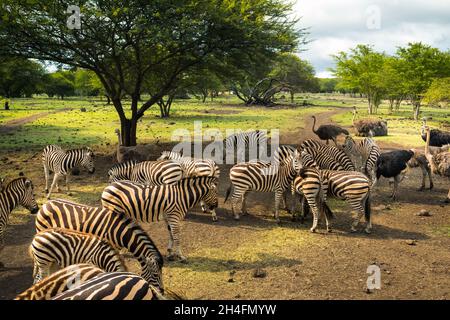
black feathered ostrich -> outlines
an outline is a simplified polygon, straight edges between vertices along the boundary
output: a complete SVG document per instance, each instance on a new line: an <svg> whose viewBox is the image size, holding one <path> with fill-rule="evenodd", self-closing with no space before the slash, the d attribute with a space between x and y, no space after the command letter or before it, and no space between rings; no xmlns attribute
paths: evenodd
<svg viewBox="0 0 450 320"><path fill-rule="evenodd" d="M312 115L313 121L314 119L313 124L312 131L322 140L326 140L327 145L330 139L334 141L334 142L337 147L336 137L340 135L341 134L349 135L349 132L345 129L341 128L340 126L328 124L329 125L321 125L316 131L315 129L316 121L316 117Z"/></svg>
<svg viewBox="0 0 450 320"><path fill-rule="evenodd" d="M429 146L440 147L441 147L445 145L450 144L450 132L448 132L442 131L438 129L431 129L430 131L429 129L430 137ZM426 118L423 118L423 125L421 129L421 136L424 142L426 142L427 134L426 136L426 131L425 129L427 126Z"/></svg>

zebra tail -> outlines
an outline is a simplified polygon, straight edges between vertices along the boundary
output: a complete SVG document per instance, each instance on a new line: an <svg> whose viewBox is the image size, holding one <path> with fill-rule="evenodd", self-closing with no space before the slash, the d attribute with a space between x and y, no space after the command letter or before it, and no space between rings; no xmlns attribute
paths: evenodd
<svg viewBox="0 0 450 320"><path fill-rule="evenodd" d="M370 192L367 196L365 203L365 219L366 217L367 221L369 221L371 214L371 203Z"/></svg>
<svg viewBox="0 0 450 320"><path fill-rule="evenodd" d="M334 214L330 208L328 207L327 203L324 202L324 207L323 207L325 215L326 215L327 219L329 219L329 220L334 218Z"/></svg>
<svg viewBox="0 0 450 320"><path fill-rule="evenodd" d="M224 203L226 202L232 190L233 185L231 183L226 192Z"/></svg>

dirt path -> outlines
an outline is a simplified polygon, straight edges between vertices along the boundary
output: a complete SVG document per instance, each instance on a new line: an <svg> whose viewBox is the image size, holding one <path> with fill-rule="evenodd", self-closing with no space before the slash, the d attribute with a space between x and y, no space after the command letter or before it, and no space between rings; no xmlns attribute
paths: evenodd
<svg viewBox="0 0 450 320"><path fill-rule="evenodd" d="M72 110L72 108L62 108L64 109L53 110L55 111L44 112L25 117L12 120L0 125L0 134L4 134L13 132L13 131L18 129L19 127L23 125L34 121L41 118L48 116L48 115L67 111Z"/></svg>
<svg viewBox="0 0 450 320"><path fill-rule="evenodd" d="M228 173L231 166L225 165L221 167L219 208L217 212L220 222L213 223L210 216L199 212L199 207L192 210L182 225L182 250L189 260L187 264L166 261L163 273L166 287L185 292L190 299L450 299L450 226L449 206L441 203L448 190L448 181L435 176L435 189L431 191L417 192L421 177L419 170L413 170L401 184L398 201L392 202L388 197L391 188L384 178L373 192L372 208L374 229L371 235L349 232L352 216L347 206L342 201L331 201L330 205L337 215L333 221L334 233L325 233L323 224L319 224L319 232L314 234L308 232L312 221L308 220L303 224L291 221L288 213L282 212L282 225L277 225L273 219L273 193L250 193L247 202L250 214L242 217L238 222L232 219L229 202L225 203L223 196L229 184ZM0 259L7 267L0 271L0 299L10 299L31 285L32 263L26 251L34 234L34 217L27 214L13 215L12 224L6 230L6 247L0 254ZM93 200L92 205L97 204L103 186L107 184L106 173L111 164L111 158L99 156L96 160L96 174L74 177L72 188L75 196L88 193ZM168 237L166 223L142 224L165 257ZM307 138L315 138L311 131L311 122L306 118L305 127L281 138L283 143L297 144ZM366 291L367 267L374 264L381 268L381 290ZM30 172L30 178L34 181L38 195L42 198L43 180L39 159L35 159L26 165L37 168ZM318 115L318 124L327 123L333 114L347 111L337 108ZM267 274L262 279L253 276L256 269L263 269ZM127 263L131 271L138 271L136 262L127 258ZM432 214L428 217L420 217L415 214L425 208ZM86 186L93 186L86 192Z"/></svg>

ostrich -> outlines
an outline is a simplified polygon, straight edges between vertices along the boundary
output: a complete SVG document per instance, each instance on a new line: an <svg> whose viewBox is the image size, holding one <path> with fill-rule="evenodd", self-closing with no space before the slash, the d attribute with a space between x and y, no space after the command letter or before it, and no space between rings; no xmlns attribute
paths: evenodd
<svg viewBox="0 0 450 320"><path fill-rule="evenodd" d="M139 162L141 161L150 160L149 158L152 153L151 145L145 145L129 146L129 147L121 145L121 133L119 129L115 129L115 133L117 134L118 138L117 152L116 156L119 163L125 162L131 160L135 160Z"/></svg>
<svg viewBox="0 0 450 320"><path fill-rule="evenodd" d="M387 136L388 134L387 122L380 120L363 119L355 121L357 114L357 110L355 106L353 108L353 114L352 123L357 131L357 136L363 136L367 137L372 136Z"/></svg>
<svg viewBox="0 0 450 320"><path fill-rule="evenodd" d="M377 161L377 165L376 174L377 180L382 176L386 178L394 178L394 184L393 191L390 197L395 201L396 197L398 185L402 180L401 175L403 171L407 168L407 162L413 157L414 153L412 150L396 150L385 153L382 153L379 157Z"/></svg>
<svg viewBox="0 0 450 320"><path fill-rule="evenodd" d="M436 129L431 129L433 130L429 130L430 134L430 141L429 146L437 147L441 147L445 145L450 144L450 132L440 131L442 130ZM423 125L421 129L421 137L425 143L427 138L426 134L425 129L427 126L426 118L423 118Z"/></svg>
<svg viewBox="0 0 450 320"><path fill-rule="evenodd" d="M339 126L335 125L321 125L316 131L315 129L316 121L316 117L312 115L313 121L314 119L312 130L321 140L326 140L327 145L328 144L330 139L334 141L334 142L337 147L336 137L340 135L341 134L349 135L349 132Z"/></svg>
<svg viewBox="0 0 450 320"><path fill-rule="evenodd" d="M448 151L439 153L433 156L430 151L430 142L431 138L430 129L427 125L424 128L426 135L425 156L427 159L430 166L432 172L441 176L450 177L450 152ZM445 202L450 203L450 189Z"/></svg>

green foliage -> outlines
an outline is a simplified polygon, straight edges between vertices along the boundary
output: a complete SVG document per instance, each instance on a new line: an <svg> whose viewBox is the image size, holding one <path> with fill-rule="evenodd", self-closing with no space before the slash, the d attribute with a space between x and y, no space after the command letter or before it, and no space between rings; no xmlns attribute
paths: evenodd
<svg viewBox="0 0 450 320"><path fill-rule="evenodd" d="M443 102L447 105L450 100L450 77L444 78L435 78L429 88L425 94L423 99L425 103L432 104L438 104L439 102Z"/></svg>
<svg viewBox="0 0 450 320"><path fill-rule="evenodd" d="M1 60L0 65L0 95L8 97L31 97L32 94L39 93L42 89L42 77L44 73L44 70L41 64L24 58L13 58L9 57Z"/></svg>
<svg viewBox="0 0 450 320"><path fill-rule="evenodd" d="M324 93L332 93L338 90L337 84L338 85L339 84L339 80L336 78L318 78L319 86L319 92Z"/></svg>
<svg viewBox="0 0 450 320"><path fill-rule="evenodd" d="M75 91L75 75L72 71L67 71L59 70L59 71L46 75L45 87L44 92L50 97L56 96L62 98L69 96L74 95Z"/></svg>

